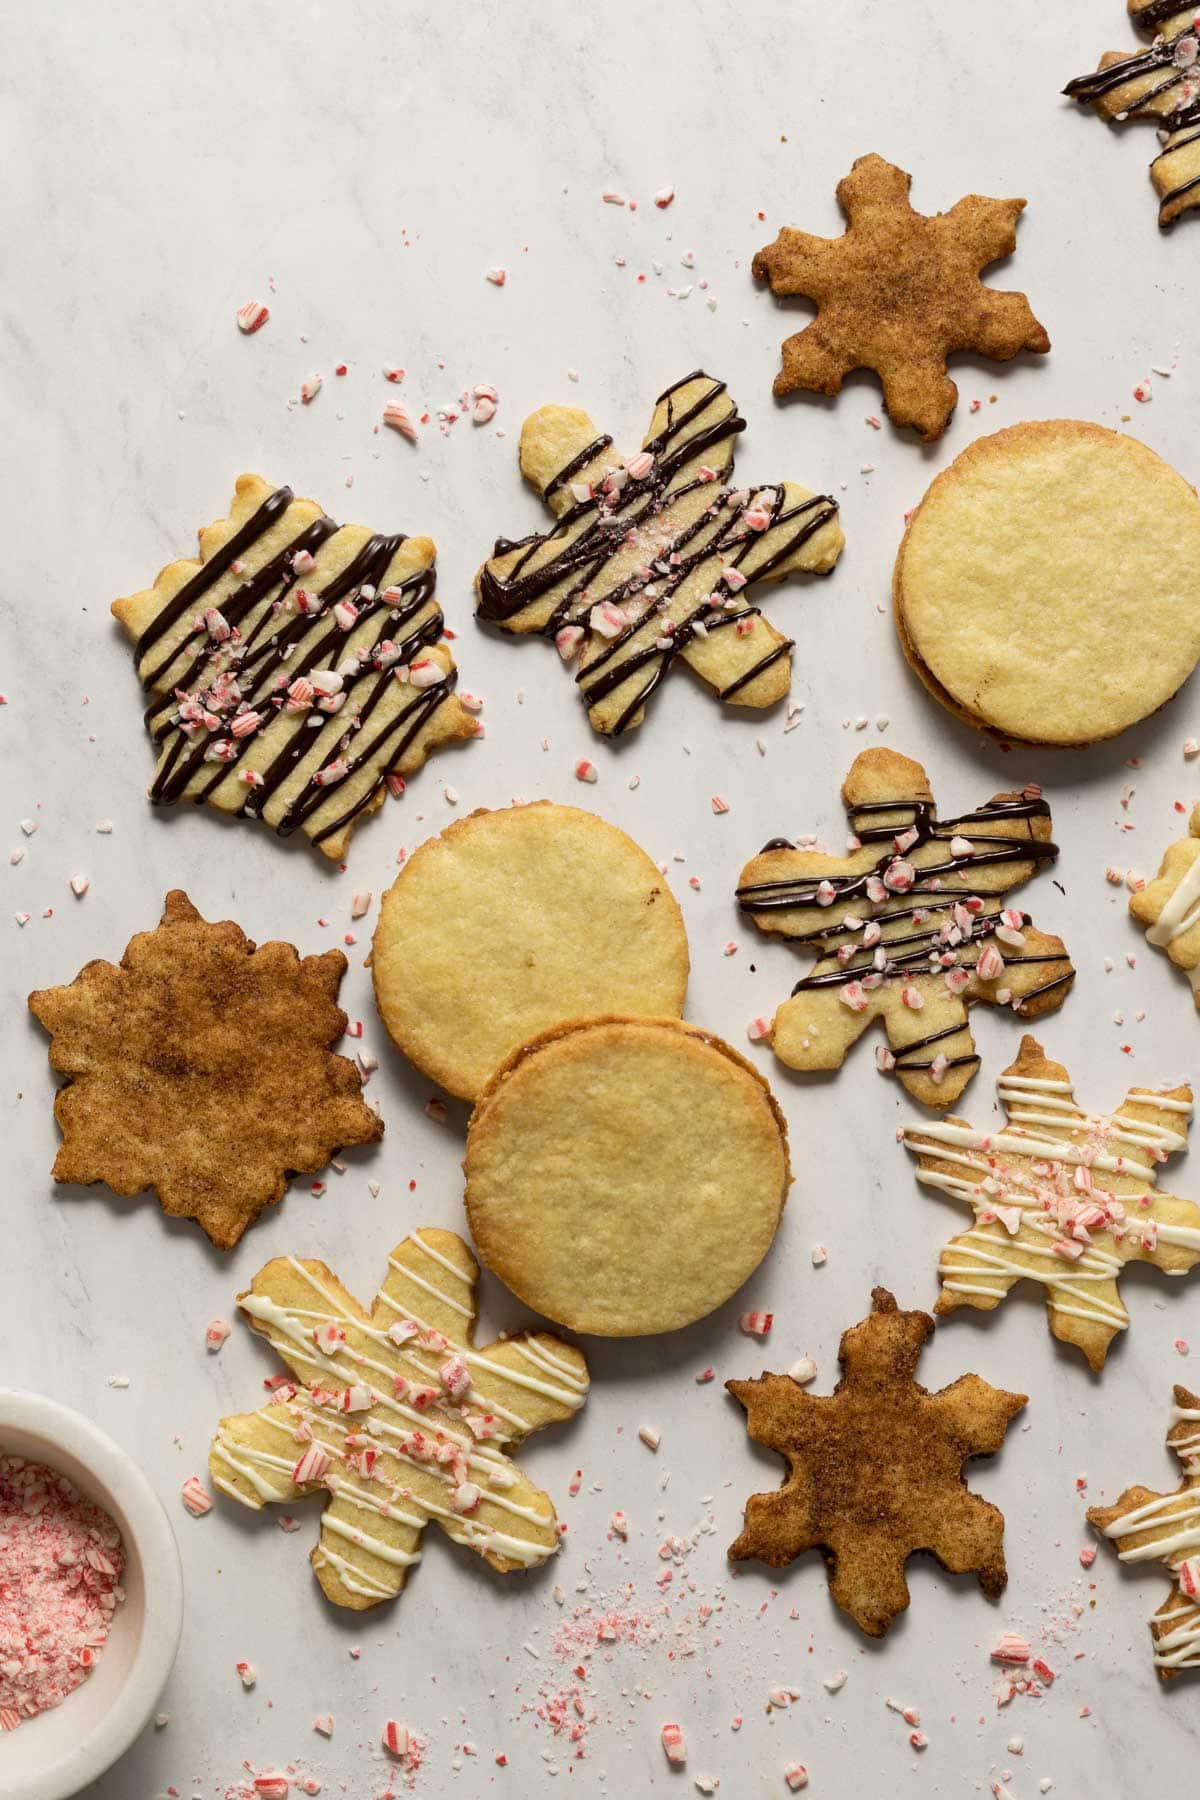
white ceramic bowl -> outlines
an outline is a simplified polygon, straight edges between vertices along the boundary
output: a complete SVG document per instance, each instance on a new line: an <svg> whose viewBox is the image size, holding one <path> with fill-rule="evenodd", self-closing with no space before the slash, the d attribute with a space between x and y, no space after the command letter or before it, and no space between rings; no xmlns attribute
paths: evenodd
<svg viewBox="0 0 1200 1800"><path fill-rule="evenodd" d="M181 1633L183 1610L182 1574L175 1536L162 1506L140 1469L116 1444L80 1414L36 1394L0 1388L0 1451L45 1463L71 1480L83 1494L106 1510L121 1532L127 1559L123 1583L126 1596L92 1674L62 1704L0 1736L0 1793L4 1800L68 1800L118 1761L149 1721L174 1662Z"/></svg>

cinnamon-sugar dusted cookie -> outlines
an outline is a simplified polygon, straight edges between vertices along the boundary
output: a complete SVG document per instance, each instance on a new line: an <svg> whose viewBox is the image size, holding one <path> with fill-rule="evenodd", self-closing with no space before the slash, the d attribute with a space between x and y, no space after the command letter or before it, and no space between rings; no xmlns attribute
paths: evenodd
<svg viewBox="0 0 1200 1800"><path fill-rule="evenodd" d="M879 373L887 412L898 426L914 426L927 443L943 434L957 401L957 387L947 374L947 356L968 349L1004 362L1024 350L1047 353L1051 343L1023 293L997 291L982 283L981 270L1015 250L1017 220L1026 203L1023 199L999 200L969 194L947 213L929 217L915 212L908 199L912 176L874 154L859 158L836 192L849 226L841 238L823 239L788 227L754 257L752 269L779 296L802 295L818 303L817 319L783 342L783 365L773 388L779 397L799 388L834 395L848 373L863 366Z"/></svg>
<svg viewBox="0 0 1200 1800"><path fill-rule="evenodd" d="M858 755L841 790L856 847L840 857L775 838L741 871L737 903L763 933L783 935L818 958L776 1012L770 1039L779 1060L804 1071L838 1069L849 1049L877 1019L885 1027L889 1048L876 1051L880 1070L893 1070L911 1096L934 1108L948 1107L961 1093L979 1066L966 1010L979 1001L1008 1007L1025 1019L1058 1009L1075 974L1061 939L1033 930L1027 914L1004 904L1004 896L1056 857L1049 808L1036 787L997 795L975 811L940 819L922 765L882 746Z"/></svg>
<svg viewBox="0 0 1200 1800"><path fill-rule="evenodd" d="M1132 25L1153 41L1141 52L1105 52L1095 73L1072 79L1063 92L1083 104L1091 104L1105 122L1146 119L1156 124L1162 148L1150 165L1151 178L1159 199L1158 225L1166 229L1184 212L1200 205L1200 29L1196 5L1181 5L1178 0L1127 0L1127 9Z"/></svg>
<svg viewBox="0 0 1200 1800"><path fill-rule="evenodd" d="M1194 806L1188 822L1188 836L1167 846L1155 878L1130 896L1129 911L1145 928L1148 943L1165 951L1171 962L1189 977L1196 1005L1200 1008L1200 803Z"/></svg>
<svg viewBox="0 0 1200 1800"><path fill-rule="evenodd" d="M731 1559L757 1558L773 1567L784 1567L806 1549L820 1548L830 1567L830 1594L868 1636L882 1637L910 1601L903 1565L915 1551L929 1551L953 1573L974 1572L986 1597L997 1599L1008 1581L1003 1546L1004 1518L997 1508L969 1491L961 1470L965 1460L999 1451L1012 1418L1026 1405L1026 1396L997 1390L972 1373L933 1395L915 1381L916 1364L935 1323L925 1312L901 1312L889 1291L876 1287L871 1315L842 1335L838 1359L843 1373L832 1396L812 1395L790 1376L764 1373L758 1380L727 1381L726 1387L746 1410L748 1435L787 1460L790 1471L777 1493L753 1495L746 1504L744 1529L729 1551Z"/></svg>
<svg viewBox="0 0 1200 1800"><path fill-rule="evenodd" d="M605 1336L632 1336L678 1329L713 1311L745 1281L767 1253L780 1219L790 1179L785 1121L765 1082L745 1060L714 1035L679 1020L624 1018L581 1020L552 1029L515 1052L488 1081L469 1123L465 1162L467 1215L481 1259L529 1306L573 1330Z"/></svg>
<svg viewBox="0 0 1200 1800"><path fill-rule="evenodd" d="M257 1411L222 1419L210 1449L209 1468L215 1487L250 1508L297 1501L322 1489L329 1494L310 1561L322 1590L332 1603L359 1612L397 1595L420 1557L424 1527L434 1519L452 1540L474 1551L501 1573L536 1566L558 1551L559 1527L553 1504L505 1453L536 1430L571 1417L586 1401L589 1371L580 1350L542 1331L523 1331L481 1348L474 1344L476 1261L455 1233L425 1226L396 1246L370 1312L360 1306L325 1263L282 1257L266 1264L237 1302L254 1330L265 1336L292 1373Z"/></svg>
<svg viewBox="0 0 1200 1800"><path fill-rule="evenodd" d="M1112 1339L1130 1323L1118 1286L1125 1265L1137 1260L1178 1278L1200 1262L1200 1205L1157 1188L1160 1163L1186 1149L1193 1094L1188 1084L1162 1089L1133 1087L1111 1117L1087 1113L1077 1104L1067 1068L1049 1059L1033 1036L1024 1037L1016 1061L1001 1075L997 1091L1009 1123L980 1129L959 1118L904 1127L901 1139L918 1156L918 1180L973 1208L973 1225L946 1246L938 1266L943 1289L935 1310L943 1315L963 1306L991 1312L1024 1280L1043 1287L1050 1329L1056 1338L1081 1350L1095 1373L1103 1368Z"/></svg>
<svg viewBox="0 0 1200 1800"><path fill-rule="evenodd" d="M1144 1486L1130 1487L1112 1506L1088 1508L1088 1521L1103 1537L1116 1544L1118 1559L1125 1564L1159 1561L1173 1577L1174 1587L1151 1620L1155 1665L1161 1682L1170 1682L1186 1670L1200 1670L1200 1396L1177 1383L1173 1393L1172 1421L1166 1441L1181 1463L1185 1479L1173 1492L1163 1494Z"/></svg>
<svg viewBox="0 0 1200 1800"><path fill-rule="evenodd" d="M435 597L434 545L429 539L371 533L365 526L338 525L315 504L251 474L239 477L230 514L200 532L200 558L170 563L150 588L113 603L112 610L134 645L138 674L148 697L146 723L159 754L151 802L205 801L234 816L260 818L283 836L300 829L330 860L341 861L356 823L382 803L388 778L413 773L440 744L475 736L478 725L454 694L458 671L442 638L443 616Z"/></svg>
<svg viewBox="0 0 1200 1800"><path fill-rule="evenodd" d="M976 441L933 481L911 517L895 563L893 586L896 627L908 662L935 698L965 721L1004 737L1042 744L1085 745L1115 735L1167 702L1191 675L1200 654L1200 499L1185 479L1138 440L1078 419L1021 423Z"/></svg>
<svg viewBox="0 0 1200 1800"><path fill-rule="evenodd" d="M473 1100L498 1066L522 1044L562 1020L604 1013L676 1015L682 1012L689 966L687 939L680 910L657 866L625 833L592 813L543 801L495 811L478 810L419 847L383 898L371 956L376 1000L391 1038L419 1068L456 1095Z"/></svg>
<svg viewBox="0 0 1200 1800"><path fill-rule="evenodd" d="M180 889L168 893L160 926L132 938L119 965L92 960L69 985L31 993L28 1006L51 1036L50 1066L66 1078L53 1109L64 1136L52 1171L57 1182L105 1183L115 1194L133 1195L153 1186L165 1214L195 1219L216 1247L230 1250L265 1207L281 1200L290 1173L318 1171L341 1147L378 1141L384 1124L363 1099L355 1065L331 1050L346 1029L347 1016L335 1003L347 960L337 949L301 959L287 942L252 943L234 921L206 922Z"/></svg>
<svg viewBox="0 0 1200 1800"><path fill-rule="evenodd" d="M731 484L735 439L746 427L723 383L697 370L660 394L641 450L625 460L582 410L548 405L526 419L520 439L520 469L556 516L554 528L514 542L501 538L476 579L477 616L507 632L551 637L565 663L580 663L575 679L594 730L615 737L641 724L648 703L679 657L729 704L763 709L789 691L792 643L765 619L746 591L754 582L777 582L793 572L828 573L844 548L836 501L788 481L735 489Z"/></svg>

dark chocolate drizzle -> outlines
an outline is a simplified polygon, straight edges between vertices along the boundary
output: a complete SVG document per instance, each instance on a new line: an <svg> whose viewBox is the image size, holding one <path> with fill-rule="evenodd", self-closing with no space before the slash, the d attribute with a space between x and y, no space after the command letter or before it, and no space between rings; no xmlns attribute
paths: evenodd
<svg viewBox="0 0 1200 1800"><path fill-rule="evenodd" d="M431 565L388 590L381 585L406 535L373 535L342 571L319 586L294 568L299 554L313 555L341 528L325 516L301 528L278 553L223 598L220 611L235 637L215 644L201 621L153 666L143 666L160 641L189 613L203 614L213 587L286 513L294 494L286 486L275 491L156 615L138 639L135 651L143 684L153 697L146 713L147 728L163 752L149 796L154 804L178 803L210 760L207 753L217 740L228 746L228 760L211 761L212 776L191 792L197 805L210 798L274 724L291 684L317 670L340 668L353 653L360 671L344 673L343 706L333 715L314 710L300 717L236 810L239 816L259 816L335 717L343 726L273 827L281 837L305 825L341 784L380 757L376 777L356 800L309 834L316 845L337 834L368 806L429 719L450 696L458 679L455 668L414 696L376 731L370 723L399 667L440 638L445 620L433 599L436 576ZM192 699L220 716L217 728L184 731L177 701ZM261 713L259 730L240 738L229 729L240 712ZM342 599L353 602L358 615L350 631L342 630L331 610ZM286 602L299 585L319 610L296 612ZM231 677L237 685L236 711L220 698L221 682Z"/></svg>
<svg viewBox="0 0 1200 1800"><path fill-rule="evenodd" d="M1188 36L1200 43L1193 12L1177 0L1152 0L1131 15L1133 25L1146 32L1179 16L1187 21L1173 37L1158 36L1147 48L1069 82L1062 92L1084 105L1101 101L1129 82L1164 71L1162 78L1131 99L1119 116L1145 115L1154 119L1163 131L1172 134L1150 166L1155 171L1175 152L1196 141L1200 131L1188 129L1200 125L1200 64L1178 65L1175 61L1176 46ZM1200 177L1193 177L1162 193L1159 205L1159 225L1166 226L1174 221L1165 216L1173 205L1200 186ZM1152 103L1182 86L1186 90L1180 100L1160 113L1153 109Z"/></svg>
<svg viewBox="0 0 1200 1800"><path fill-rule="evenodd" d="M930 960L945 947L941 933L954 907L970 895L967 888L946 889L944 879L981 868L1009 863L1046 863L1058 857L1057 845L1034 837L1032 820L1051 817L1044 799L1024 797L992 800L978 810L950 819L939 819L931 802L898 800L865 803L849 809L850 826L861 844L892 841L915 829L916 838L902 853L893 848L857 875L805 875L743 884L735 892L740 909L749 915L763 914L796 907L818 907L818 888L826 881L833 890L830 908L863 897L864 917L886 929L880 944L870 947L855 942L857 932L832 919L788 936L796 943L820 945L820 958L812 972L795 983L792 994L844 985L877 972L888 978L940 971ZM914 884L902 892L888 892L888 904L867 899L868 881L882 880L894 863L930 843L947 843L960 834L972 843L972 855L948 853L944 859L916 866ZM927 1071L933 1064L918 1053L964 1029L959 1023L894 1048L897 1069ZM993 935L1005 908L1002 895L984 896L984 910L973 918L968 943L977 946ZM1034 999L1071 983L1074 971L1050 979L1021 996L1018 1012ZM1005 966L1061 963L1064 957L1014 952L1005 947ZM885 935L889 923L910 915L916 907L929 915L903 935ZM1014 836L991 832L992 824L1011 820L1025 822L1025 831ZM790 839L775 837L763 846L762 853L796 848ZM977 1055L948 1058L947 1068L978 1063ZM957 955L953 966L972 972L977 963ZM892 822L875 825L861 823L884 813ZM853 951L837 962L838 949ZM882 968L874 959L882 951Z"/></svg>
<svg viewBox="0 0 1200 1800"><path fill-rule="evenodd" d="M668 409L664 427L643 446L655 459L647 476L628 480L614 503L600 493L571 505L549 533L533 533L520 540L498 539L480 577L477 613L482 620L503 624L565 582L570 584L540 629L550 639L564 626L583 624L598 597L619 606L635 601L646 581L637 574L594 597L590 590L609 562L625 545L629 533L688 494L711 484L698 476L679 481L682 470L746 428L735 406L701 430L690 429L727 388L697 369L668 388L657 401ZM786 507L784 485L752 490L757 505L772 493L766 533L747 533L729 485L714 487L713 504L654 555L654 602L614 637L596 648L574 678L586 706L593 707L642 670L646 676L608 734L621 736L661 684L676 656L699 637L758 615L758 607L730 602L733 589L718 575L697 607L666 629L660 617L681 585L707 561L718 557L724 567L739 568L754 546L779 527L795 524L780 546L747 577L747 583L767 577L837 514L837 502L823 494ZM613 440L604 434L585 446L542 490L547 501L607 449ZM720 691L722 701L733 700L759 675L790 653L793 640L783 639ZM697 400L677 412L674 396L697 379L710 383ZM506 575L496 572L494 558L522 551ZM562 548L534 567L536 553L559 540Z"/></svg>

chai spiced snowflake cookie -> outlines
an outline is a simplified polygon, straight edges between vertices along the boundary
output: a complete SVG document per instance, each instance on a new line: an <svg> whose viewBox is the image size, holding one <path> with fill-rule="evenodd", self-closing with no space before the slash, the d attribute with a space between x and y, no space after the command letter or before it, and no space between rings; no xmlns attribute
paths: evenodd
<svg viewBox="0 0 1200 1800"><path fill-rule="evenodd" d="M1178 0L1127 0L1127 10L1133 27L1153 39L1144 51L1104 53L1096 72L1070 80L1063 93L1083 104L1092 105L1103 120L1123 122L1130 118L1149 119L1157 125L1161 147L1149 168L1159 200L1158 223L1166 229L1184 212L1200 205L1200 16L1195 5L1181 5Z"/></svg>
<svg viewBox="0 0 1200 1800"><path fill-rule="evenodd" d="M901 1312L889 1291L876 1287L869 1317L843 1333L839 1350L840 1379L832 1396L813 1395L790 1376L766 1373L756 1380L727 1380L726 1387L746 1410L748 1435L787 1460L790 1470L778 1492L752 1495L746 1504L744 1529L728 1552L732 1559L755 1559L783 1568L806 1549L821 1548L830 1569L830 1594L868 1636L882 1637L910 1601L904 1565L916 1551L929 1551L952 1573L974 1572L986 1597L997 1599L1007 1583L1003 1516L996 1507L968 1490L961 1468L966 1460L999 1451L1011 1421L1028 1397L996 1389L973 1373L932 1395L914 1379L919 1356L935 1325L923 1311Z"/></svg>
<svg viewBox="0 0 1200 1800"><path fill-rule="evenodd" d="M479 1554L501 1573L536 1566L557 1552L561 1535L553 1504L506 1454L534 1431L571 1417L585 1403L588 1371L580 1350L542 1331L522 1331L479 1349L474 1342L478 1264L455 1233L426 1227L415 1231L390 1252L386 1276L368 1313L323 1262L283 1257L266 1264L237 1302L254 1330L266 1337L292 1374L269 1382L272 1398L255 1412L222 1418L210 1449L209 1468L215 1487L250 1508L292 1503L321 1490L329 1495L310 1562L327 1599L359 1612L396 1596L420 1557L423 1529L434 1520L453 1541Z"/></svg>
<svg viewBox="0 0 1200 1800"><path fill-rule="evenodd" d="M1177 1384L1166 1443L1182 1463L1184 1478L1178 1489L1164 1495L1144 1486L1129 1487L1112 1507L1090 1507L1087 1519L1102 1536L1115 1544L1119 1560L1127 1564L1150 1561L1163 1563L1175 1584L1151 1621L1155 1666L1164 1684L1187 1670L1200 1669L1200 1396Z"/></svg>
<svg viewBox="0 0 1200 1800"><path fill-rule="evenodd" d="M1009 1124L983 1131L957 1119L902 1128L901 1139L918 1156L918 1180L973 1208L974 1224L945 1247L939 1265L942 1291L935 1310L942 1315L962 1306L993 1311L1023 1279L1042 1284L1052 1335L1082 1350L1093 1370L1102 1370L1112 1340L1130 1321L1117 1287L1124 1265L1133 1261L1150 1263L1167 1274L1180 1276L1200 1262L1200 1206L1157 1189L1157 1166L1186 1147L1193 1095L1187 1083L1165 1090L1133 1087L1112 1116L1089 1114L1077 1105L1067 1068L1048 1059L1035 1039L1024 1037L1016 1061L1001 1075L997 1090Z"/></svg>
<svg viewBox="0 0 1200 1800"><path fill-rule="evenodd" d="M753 258L752 271L779 296L802 295L818 303L817 319L784 341L782 368L773 385L777 397L801 388L835 396L849 372L864 366L880 375L886 409L897 426L915 426L926 443L941 436L955 408L958 389L947 373L947 356L967 349L1003 362L1022 352L1048 353L1051 342L1022 293L997 291L983 284L980 271L1016 249L1016 223L1027 202L968 195L946 213L930 217L916 213L909 201L911 176L875 154L859 158L836 192L849 226L840 238L824 239L787 227Z"/></svg>
<svg viewBox="0 0 1200 1800"><path fill-rule="evenodd" d="M230 516L200 531L200 559L173 562L161 571L152 587L113 603L112 611L133 643L138 674L147 695L146 724L159 756L150 796L153 803L208 802L232 816L260 818L283 837L299 829L330 860L341 861L356 823L382 803L389 782L401 784L439 745L477 735L478 725L456 696L457 669L442 637L444 617L435 597L434 544L429 540L334 523L318 505L250 474L238 478Z"/></svg>
<svg viewBox="0 0 1200 1800"><path fill-rule="evenodd" d="M742 870L736 894L739 906L763 933L782 935L818 957L777 1011L769 1034L775 1054L788 1066L807 1071L836 1069L873 1021L883 1022L889 1046L877 1049L877 1067L895 1074L912 1097L938 1109L959 1097L978 1066L967 1008L978 1002L1010 1007L1021 1018L1034 1018L1061 1006L1075 975L1062 939L1034 930L1028 916L1003 898L1056 858L1049 807L1036 786L997 795L973 812L940 819L923 766L888 749L873 748L858 755L841 790L852 833L849 851L841 856L774 838Z"/></svg>
<svg viewBox="0 0 1200 1800"><path fill-rule="evenodd" d="M206 922L180 889L168 893L160 926L132 938L119 965L92 960L69 985L34 991L28 1006L51 1036L50 1067L67 1078L53 1107L64 1136L52 1172L57 1183L103 1183L120 1196L155 1188L165 1214L195 1219L216 1247L230 1250L264 1209L282 1199L290 1173L320 1171L339 1148L378 1141L384 1124L363 1099L355 1065L331 1051L348 1022L336 999L348 962L339 950L301 959L293 946L276 940L257 947L233 921Z"/></svg>
<svg viewBox="0 0 1200 1800"><path fill-rule="evenodd" d="M1200 1008L1200 802L1193 809L1188 822L1188 836L1168 845L1155 878L1130 896L1129 912L1145 929L1148 943L1165 951L1171 963L1183 971L1191 983L1196 1004Z"/></svg>
<svg viewBox="0 0 1200 1800"><path fill-rule="evenodd" d="M754 582L775 582L796 571L828 573L844 548L836 501L788 481L735 489L731 484L735 437L746 427L724 384L698 370L660 394L641 450L624 460L583 411L550 405L526 418L520 441L520 469L555 514L555 527L515 542L501 538L476 579L477 616L507 632L552 638L564 663L579 663L575 680L595 731L615 737L640 724L649 701L679 657L727 703L756 708L771 706L789 690L791 641L769 624L745 592Z"/></svg>

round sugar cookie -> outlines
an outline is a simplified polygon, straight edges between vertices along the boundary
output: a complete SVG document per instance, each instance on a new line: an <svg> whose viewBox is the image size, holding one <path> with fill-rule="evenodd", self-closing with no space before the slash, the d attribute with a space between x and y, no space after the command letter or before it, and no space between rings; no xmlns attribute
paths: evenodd
<svg viewBox="0 0 1200 1800"><path fill-rule="evenodd" d="M471 814L420 846L383 898L373 946L372 964L376 1003L393 1042L425 1073L460 1098L475 1099L489 1077L516 1047L562 1020L610 1012L678 1016L683 1008L690 962L681 910L653 861L626 833L587 811L544 801Z"/></svg>
<svg viewBox="0 0 1200 1800"><path fill-rule="evenodd" d="M908 661L936 698L961 717L1000 735L1046 745L1084 745L1115 735L1165 704L1186 681L1200 657L1200 501L1185 479L1137 439L1074 419L1022 423L976 441L933 481L909 522L895 565L893 591L897 629Z"/></svg>
<svg viewBox="0 0 1200 1800"><path fill-rule="evenodd" d="M481 1259L530 1307L575 1331L613 1337L658 1333L686 1326L719 1306L751 1275L772 1243L791 1179L784 1119L765 1081L749 1063L713 1034L674 1019L606 1018L577 1020L546 1032L514 1053L487 1083L470 1121L465 1158L467 1214Z"/></svg>

